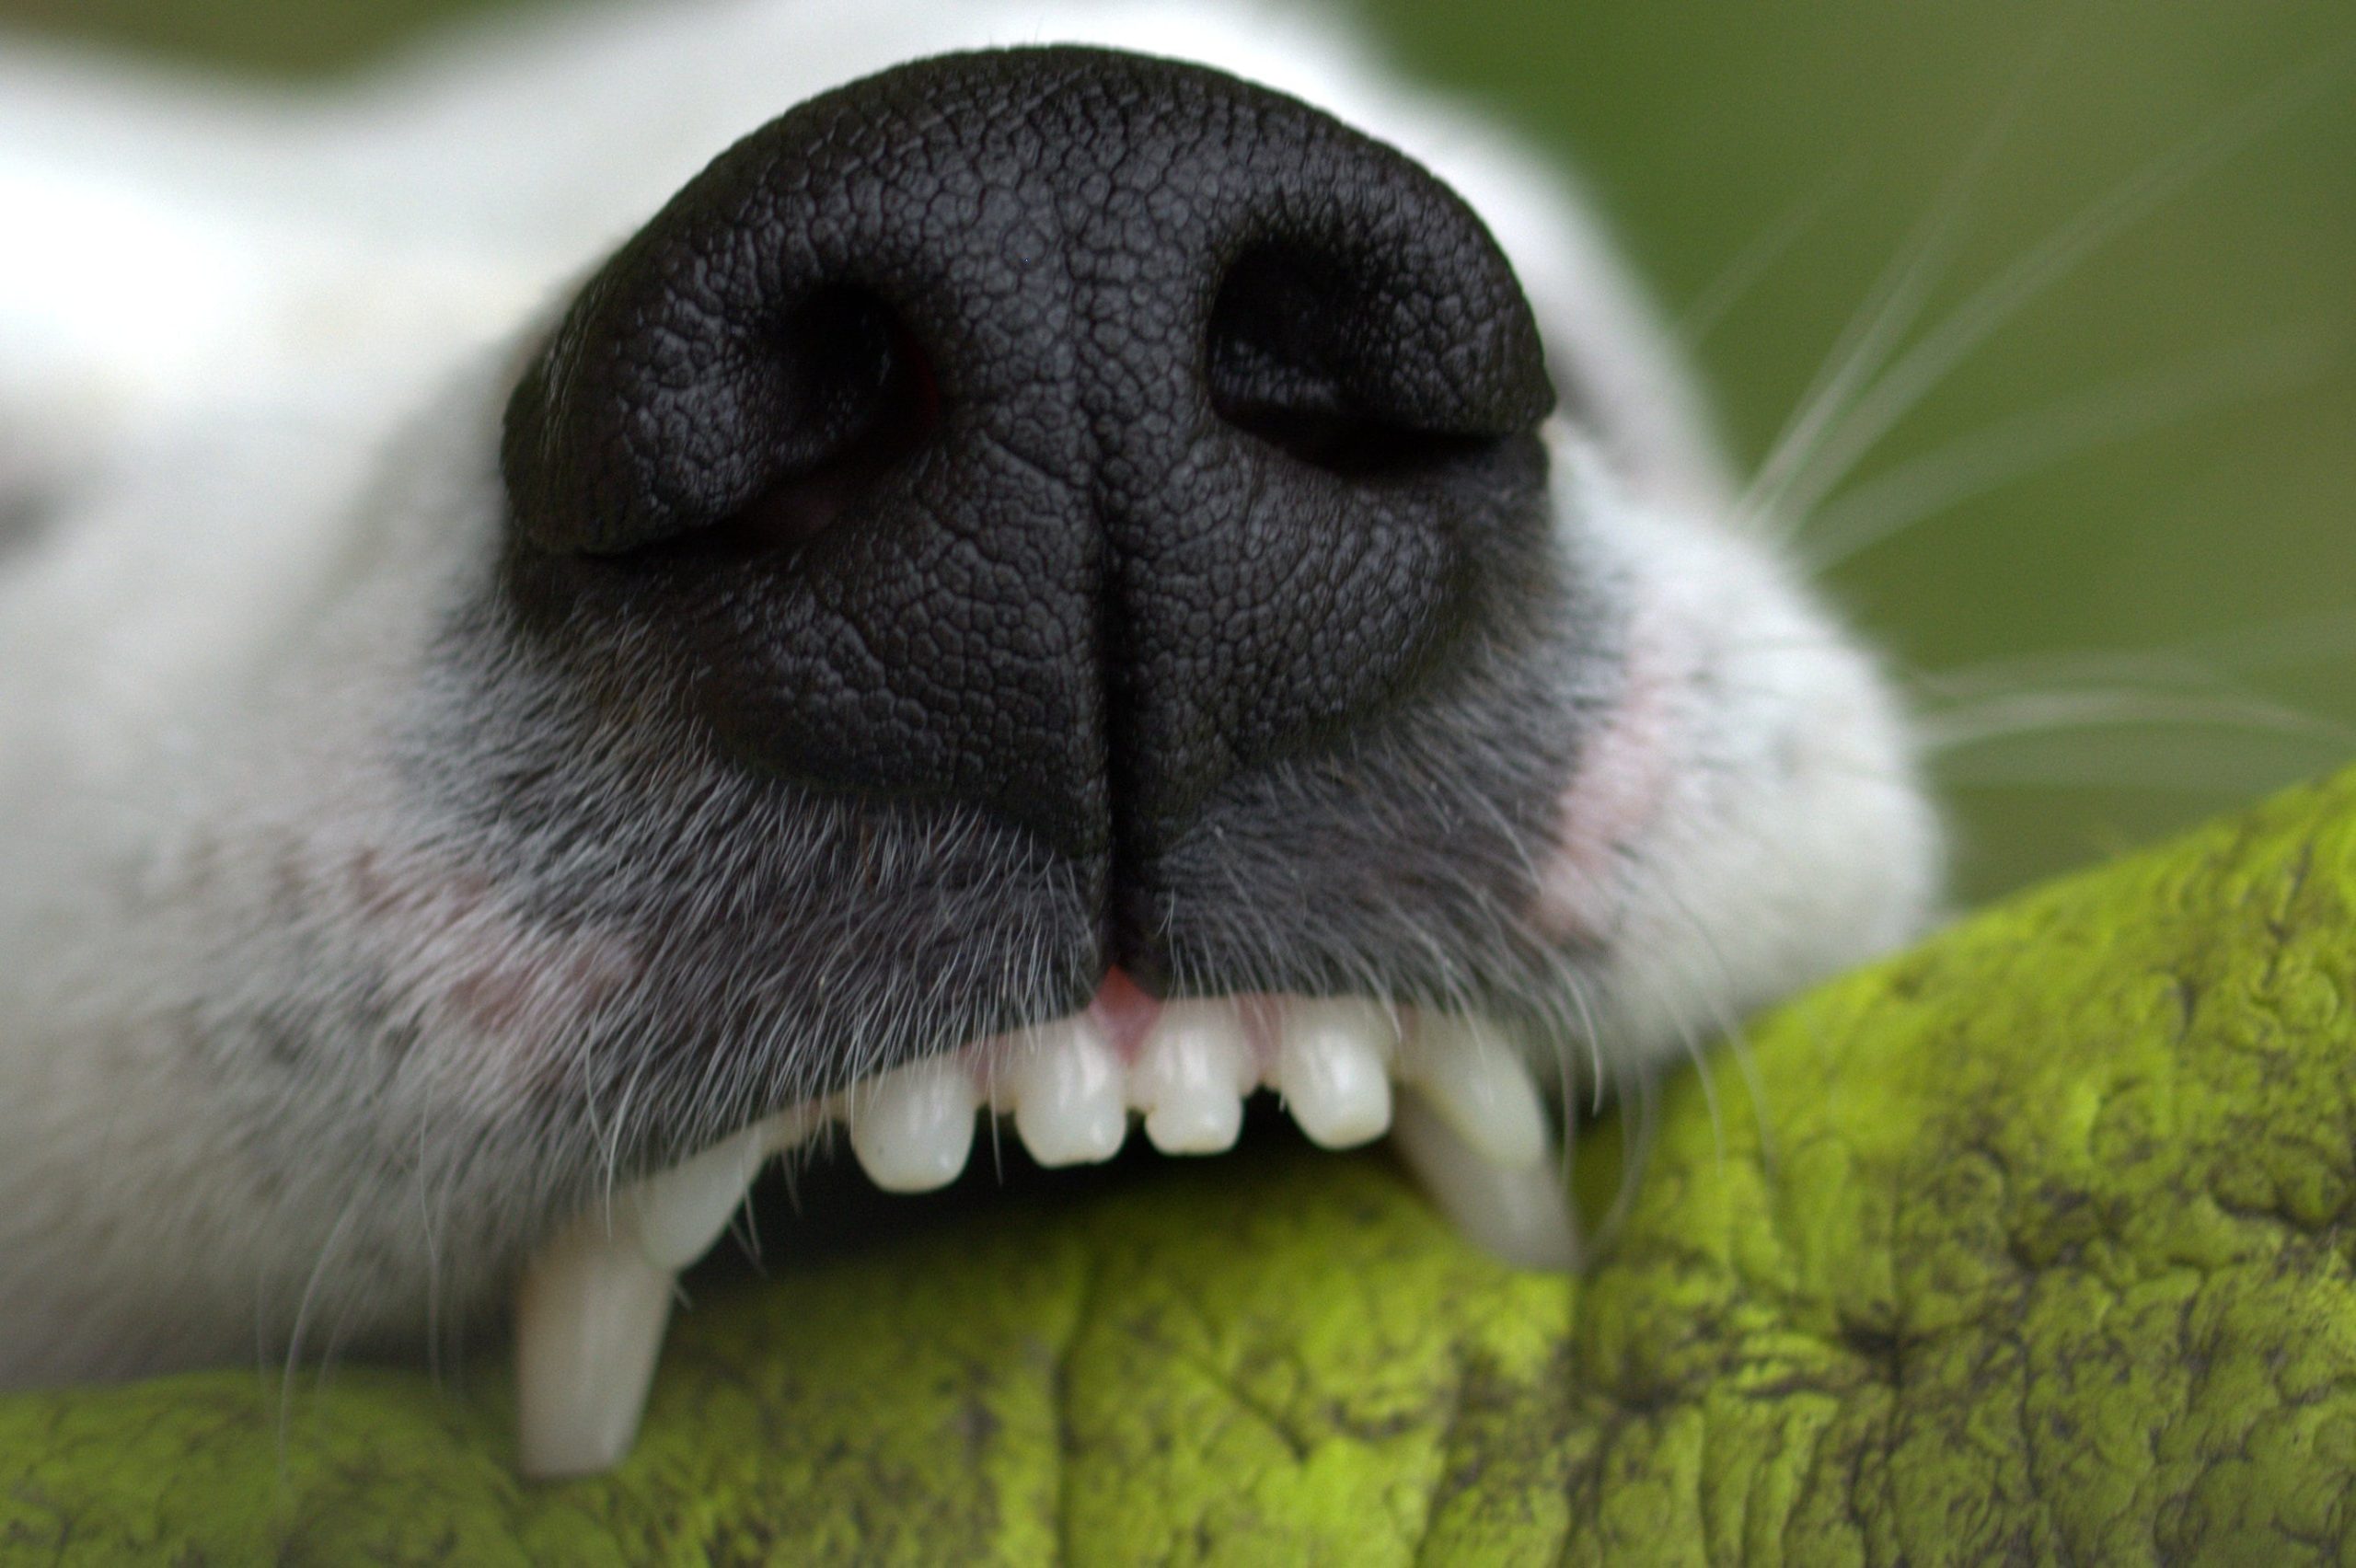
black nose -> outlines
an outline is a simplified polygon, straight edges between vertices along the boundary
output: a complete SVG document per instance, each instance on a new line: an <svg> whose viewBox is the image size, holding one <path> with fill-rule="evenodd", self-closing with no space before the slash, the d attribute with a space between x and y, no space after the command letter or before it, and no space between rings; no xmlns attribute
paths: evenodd
<svg viewBox="0 0 2356 1568"><path fill-rule="evenodd" d="M1553 404L1535 327L1507 261L1462 201L1408 158L1295 101L1200 68L1059 47L953 56L910 64L812 100L744 140L693 181L588 284L512 398L502 457L514 515L508 578L532 625L641 663L635 678L672 692L734 764L808 788L978 805L1077 859L1145 867L1180 837L1220 785L1408 706L1468 640L1485 582L1528 554L1499 543L1542 526L1544 465L1533 431Z"/></svg>

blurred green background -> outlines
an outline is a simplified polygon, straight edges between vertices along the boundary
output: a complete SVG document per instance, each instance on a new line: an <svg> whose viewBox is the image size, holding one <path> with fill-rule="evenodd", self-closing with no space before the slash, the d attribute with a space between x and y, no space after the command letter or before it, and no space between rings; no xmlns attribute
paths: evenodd
<svg viewBox="0 0 2356 1568"><path fill-rule="evenodd" d="M1739 459L1758 464L1881 280L1943 212L1952 216L1914 341L2015 268L2055 274L2013 304L1834 489L1800 539L1822 550L1951 502L1828 567L1824 581L1912 676L1946 747L1937 763L1958 827L1958 882L1970 900L2146 837L2356 753L2356 5L2119 1L1940 6L1853 0L1543 5L1529 0L1365 0L1365 14L1414 71L1484 101L1578 164L1672 316L1686 321ZM0 20L240 69L297 74L347 70L483 0L0 0ZM2055 234L2080 236L2074 265L2039 269Z"/></svg>

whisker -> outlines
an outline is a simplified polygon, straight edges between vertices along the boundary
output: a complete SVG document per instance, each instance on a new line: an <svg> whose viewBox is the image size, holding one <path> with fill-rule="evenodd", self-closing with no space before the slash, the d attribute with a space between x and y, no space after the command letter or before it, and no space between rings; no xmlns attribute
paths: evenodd
<svg viewBox="0 0 2356 1568"><path fill-rule="evenodd" d="M2356 656L2356 611L2336 610L2313 615L2276 618L2221 633L2142 650L2078 650L2003 657L1910 676L1909 683L1924 702L1958 699L1972 695L1999 695L2072 683L2154 684L2166 681L2227 690L2225 675L2339 661Z"/></svg>
<svg viewBox="0 0 2356 1568"><path fill-rule="evenodd" d="M2017 121L2032 88L2058 52L2059 29L2027 63L2004 98L1923 215L1911 228L1834 341L1732 511L1736 525L1748 530L1779 509L1776 503L1806 467L1831 426L1883 367L1917 318L1958 241L1967 204Z"/></svg>
<svg viewBox="0 0 2356 1568"><path fill-rule="evenodd" d="M2356 610L2336 610L2304 616L2280 617L2180 646L2187 655L2212 667L2246 673L2356 660Z"/></svg>
<svg viewBox="0 0 2356 1568"><path fill-rule="evenodd" d="M419 1123L414 1181L425 1266L425 1343L429 1378L438 1387L444 1383L445 1341L456 1337L455 1319L445 1320L443 1297L448 1284L444 1272L443 1216L446 1193L437 1190L437 1177L455 1174L455 1162L434 1159L429 1135L440 1119L433 1114L433 1085L429 1085Z"/></svg>
<svg viewBox="0 0 2356 1568"><path fill-rule="evenodd" d="M2242 794L2276 786L2288 775L2333 766L2356 741L2356 727L2247 689L2233 675L2325 659L2356 647L2356 616L2337 613L2284 620L2266 633L2237 632L2148 651L2083 651L1994 660L1911 679L1918 735L1941 782L1949 788L2028 786L2130 787L2140 790ZM2155 767L2150 747L2171 735L2235 734L2275 743L2255 756L2246 742L2226 754L2212 746ZM2047 744L2033 766L2004 757L2007 744L2046 736L2091 741L2104 734L2099 751L2060 759ZM2122 750L2122 741L2140 731L2152 736L2133 754Z"/></svg>
<svg viewBox="0 0 2356 1568"><path fill-rule="evenodd" d="M2042 749L2028 760L1980 757L1937 769L1940 785L1952 792L2011 790L2090 790L2239 803L2282 786L2289 778L2327 770L2345 761L2346 754L2337 750L2306 757L2279 758L2270 754L2221 753L2213 749L2177 753L2142 747L2123 752L2115 739L2096 746L2089 744L2061 754Z"/></svg>
<svg viewBox="0 0 2356 1568"><path fill-rule="evenodd" d="M1590 1101L1590 1114L1600 1116L1603 1110L1609 1084L1609 1076L1601 1044L1601 1032L1590 991L1583 976L1575 972L1565 974L1565 988L1579 1024L1579 1032L1587 1043L1588 1062L1593 1078Z"/></svg>
<svg viewBox="0 0 2356 1568"><path fill-rule="evenodd" d="M1632 1074L1633 1108L1623 1096L1622 1107L1623 1137L1621 1181L1611 1204L1595 1228L1596 1254L1607 1251L1623 1228L1631 1214L1657 1136L1659 1117L1658 1083L1654 1074Z"/></svg>
<svg viewBox="0 0 2356 1568"><path fill-rule="evenodd" d="M1734 992L1734 972L1715 934L1685 900L1665 887L1656 891L1669 909L1685 927L1688 935L1717 971L1717 984L1709 994L1711 1017L1735 1062L1751 1101L1761 1164L1772 1174L1775 1165L1774 1140L1769 1119L1766 1097L1747 1029L1726 999ZM1711 1106L1715 1130L1715 1102Z"/></svg>
<svg viewBox="0 0 2356 1568"><path fill-rule="evenodd" d="M1914 674L1906 679L1920 706L1931 709L1976 698L2002 697L2069 686L2090 687L2105 683L2146 688L2168 685L2223 689L2223 670L2218 661L2197 655L2189 645L2136 650L2069 650L1992 658L1938 671Z"/></svg>
<svg viewBox="0 0 2356 1568"><path fill-rule="evenodd" d="M1800 559L1812 573L1827 569L1957 505L2098 446L2119 443L2223 408L2301 388L2345 363L2351 341L2346 329L2308 324L2201 356L2159 375L2129 379L1982 427L1891 469L1807 514Z"/></svg>
<svg viewBox="0 0 2356 1568"><path fill-rule="evenodd" d="M1791 203L1738 253L1687 306L1675 326L1679 338L1690 347L1701 346L1754 285L1821 217L1833 202L1855 183L1857 169L1854 162L1813 192Z"/></svg>
<svg viewBox="0 0 2356 1568"><path fill-rule="evenodd" d="M1855 317L1845 327L1732 511L1734 526L1749 532L1773 513L1797 471L1809 463L1831 426L1911 328L1953 249L1960 219L1960 191L1933 212L1934 222L1900 247L1901 263L1874 283Z"/></svg>
<svg viewBox="0 0 2356 1568"><path fill-rule="evenodd" d="M1759 1070L1756 1053L1745 1024L1722 1005L1713 1005L1717 1023L1752 1103L1758 1160L1767 1180L1772 1183L1778 1169L1777 1145L1761 1075Z"/></svg>
<svg viewBox="0 0 2356 1568"><path fill-rule="evenodd" d="M278 1462L283 1470L287 1459L295 1386L302 1363L304 1339L321 1287L348 1231L359 1214L364 1194L356 1189L347 1199L321 1247L306 1280L287 1340L281 1382L277 1427Z"/></svg>
<svg viewBox="0 0 2356 1568"><path fill-rule="evenodd" d="M1689 1025L1680 1024L1678 1032L1680 1047L1693 1066L1700 1084L1713 1134L1714 1159L1722 1168L1727 1153L1724 1128L1716 1090L1708 1058L1709 1054L1703 1050L1697 1032Z"/></svg>
<svg viewBox="0 0 2356 1568"><path fill-rule="evenodd" d="M2256 698L2206 698L2127 689L2025 692L1965 702L1917 719L1917 732L1926 752L1934 756L2019 735L2101 727L2166 725L2220 727L2304 734L2343 741L2356 735L2356 728Z"/></svg>
<svg viewBox="0 0 2356 1568"><path fill-rule="evenodd" d="M2116 183L1975 291L1878 376L1806 463L1814 473L1781 472L1775 484L1753 487L1765 508L1803 517L1845 478L1883 436L1991 335L2105 244L2209 172L2344 82L2356 50L2341 49L2285 75L2215 117L2187 139Z"/></svg>

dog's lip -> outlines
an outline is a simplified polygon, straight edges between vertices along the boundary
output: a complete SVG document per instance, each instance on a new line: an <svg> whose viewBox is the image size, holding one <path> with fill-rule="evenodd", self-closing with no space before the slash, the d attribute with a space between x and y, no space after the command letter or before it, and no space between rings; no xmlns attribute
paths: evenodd
<svg viewBox="0 0 2356 1568"><path fill-rule="evenodd" d="M1170 1154L1219 1153L1236 1141L1245 1095L1273 1088L1308 1137L1327 1148L1353 1147L1395 1129L1402 1151L1440 1204L1476 1241L1525 1266L1570 1266L1575 1235L1552 1152L1555 1144L1524 1042L1488 1017L1401 1008L1361 998L1268 995L1157 1001L1114 970L1088 1006L1064 1017L911 1063L762 1119L657 1174L618 1190L545 1244L525 1271L517 1302L519 1422L525 1470L537 1477L591 1473L614 1464L629 1447L676 1289L676 1274L715 1243L766 1161L846 1123L853 1155L879 1187L918 1193L953 1181L967 1162L977 1108L1011 1117L1021 1142L1042 1165L1096 1163L1119 1152L1136 1115L1157 1147Z"/></svg>

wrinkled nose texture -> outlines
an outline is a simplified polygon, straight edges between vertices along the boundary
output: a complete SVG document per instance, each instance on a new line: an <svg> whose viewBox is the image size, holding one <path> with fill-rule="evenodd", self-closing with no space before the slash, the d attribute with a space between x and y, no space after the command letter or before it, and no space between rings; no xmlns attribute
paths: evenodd
<svg viewBox="0 0 2356 1568"><path fill-rule="evenodd" d="M1409 159L1290 99L1197 67L1057 47L950 56L902 67L811 101L746 138L697 178L587 285L512 398L502 458L514 512L510 580L544 626L621 617L663 650L720 750L743 767L830 793L954 801L1014 823L1113 882L1144 877L1229 779L1343 740L1422 694L1472 637L1485 578L1515 571L1543 525L1544 462L1534 431L1553 404L1535 328L1507 263L1465 204Z"/></svg>

